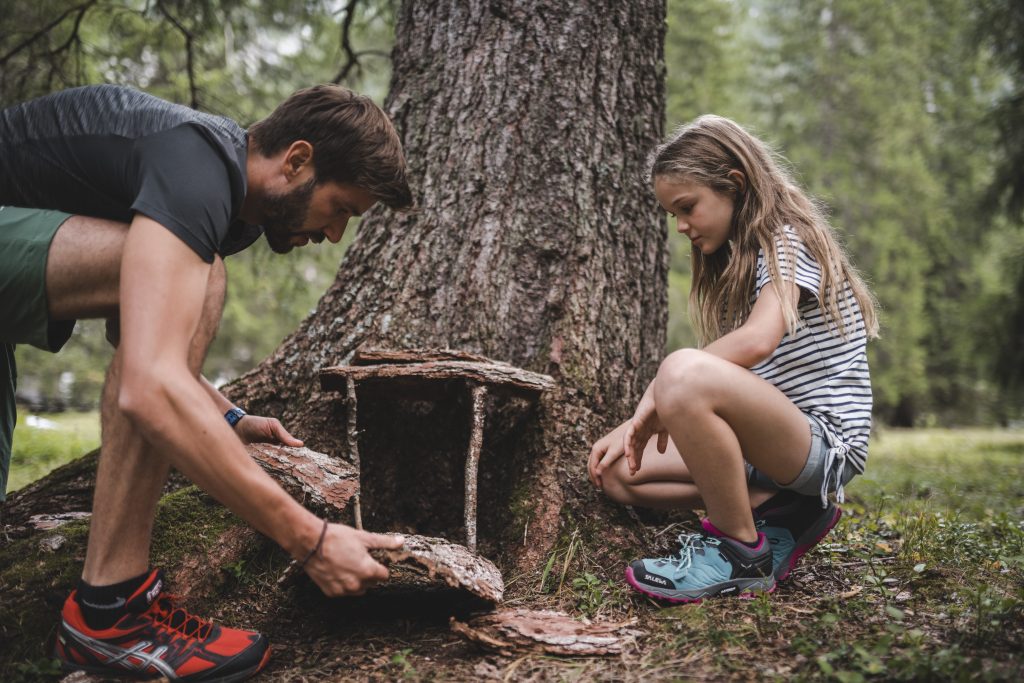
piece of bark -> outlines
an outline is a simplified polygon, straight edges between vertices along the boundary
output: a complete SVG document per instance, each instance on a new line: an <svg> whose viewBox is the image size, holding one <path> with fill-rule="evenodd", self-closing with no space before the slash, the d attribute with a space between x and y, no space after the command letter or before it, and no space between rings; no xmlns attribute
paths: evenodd
<svg viewBox="0 0 1024 683"><path fill-rule="evenodd" d="M348 462L302 447L297 448L264 443L246 445L248 453L284 488L303 505L335 520L359 491L359 470ZM232 527L222 533L213 546L217 549L207 556L185 559L172 578L175 590L192 598L207 596L213 593L220 583L222 569L239 561L266 540L256 531L246 526Z"/></svg>
<svg viewBox="0 0 1024 683"><path fill-rule="evenodd" d="M67 540L66 537L60 534L53 534L45 537L39 541L39 548L41 552L52 553L60 549L65 545Z"/></svg>
<svg viewBox="0 0 1024 683"><path fill-rule="evenodd" d="M483 599L496 604L502 600L504 588L504 583L500 572L494 564L485 558L471 552L463 546L441 538L412 535L404 535L405 542L402 548L396 550L380 549L371 550L371 555L384 564L401 565L414 568L429 579L441 579L449 586L465 590Z"/></svg>
<svg viewBox="0 0 1024 683"><path fill-rule="evenodd" d="M351 365L371 365L389 363L418 363L432 361L446 361L455 360L507 365L507 364L487 358L483 356L463 351L450 349L412 349L394 350L386 349L360 348L355 351L351 360Z"/></svg>
<svg viewBox="0 0 1024 683"><path fill-rule="evenodd" d="M619 655L634 646L638 631L630 628L636 620L615 623L605 622L583 623L564 613L544 610L513 609L487 614L462 622L453 617L449 622L454 632L486 649L505 655L524 653L576 656L608 656Z"/></svg>
<svg viewBox="0 0 1024 683"><path fill-rule="evenodd" d="M89 518L91 513L78 511L80 512L68 512L48 514L37 514L30 517L27 526L39 531L52 530L71 522Z"/></svg>
<svg viewBox="0 0 1024 683"><path fill-rule="evenodd" d="M454 360L450 361L431 361L419 363L399 363L375 365L354 365L326 367L319 373L323 390L344 391L349 377L360 383L378 383L389 380L470 380L527 396L535 396L553 387L555 383L553 378L548 375L527 371L510 365L487 362L463 361Z"/></svg>
<svg viewBox="0 0 1024 683"><path fill-rule="evenodd" d="M246 445L249 454L294 497L307 506L319 510L343 511L359 489L359 476L358 469L345 461L308 449L260 443Z"/></svg>
<svg viewBox="0 0 1024 683"><path fill-rule="evenodd" d="M110 680L109 678L90 674L83 671L76 671L65 676L61 679L61 683L104 683ZM153 683L162 683L168 679L160 678Z"/></svg>

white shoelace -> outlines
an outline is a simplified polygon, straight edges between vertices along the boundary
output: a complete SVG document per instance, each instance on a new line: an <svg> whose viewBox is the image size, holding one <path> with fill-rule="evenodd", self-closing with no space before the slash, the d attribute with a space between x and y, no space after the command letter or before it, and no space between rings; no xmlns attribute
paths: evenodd
<svg viewBox="0 0 1024 683"><path fill-rule="evenodd" d="M655 563L660 566L671 565L674 569L674 578L684 575L692 565L694 556L698 550L720 545L721 540L699 533L690 534L678 534L677 539L681 546L678 554L656 559Z"/></svg>

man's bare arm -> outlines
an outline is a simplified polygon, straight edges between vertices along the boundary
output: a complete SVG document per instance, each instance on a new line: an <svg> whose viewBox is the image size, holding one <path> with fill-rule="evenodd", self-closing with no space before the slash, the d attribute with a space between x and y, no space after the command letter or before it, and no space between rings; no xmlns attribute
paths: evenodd
<svg viewBox="0 0 1024 683"><path fill-rule="evenodd" d="M250 458L226 421L213 397L188 366L188 352L203 309L210 267L167 229L145 216L136 215L125 244L120 283L122 378L118 406L152 444L160 448L183 474L288 551L293 557L300 558L316 545L323 524L318 518L298 504ZM386 577L386 570L369 556L365 549L377 545L393 547L401 540L359 532L341 525L331 525L324 546L324 555L309 564L310 575L330 595L362 592L370 582Z"/></svg>

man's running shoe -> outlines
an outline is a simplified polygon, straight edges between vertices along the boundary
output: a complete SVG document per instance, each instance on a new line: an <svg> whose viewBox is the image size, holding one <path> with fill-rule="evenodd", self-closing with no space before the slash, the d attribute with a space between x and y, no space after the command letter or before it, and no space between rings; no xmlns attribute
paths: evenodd
<svg viewBox="0 0 1024 683"><path fill-rule="evenodd" d="M222 627L195 616L176 606L173 596L162 593L163 580L162 571L154 570L141 587L125 603L126 614L108 629L96 630L87 627L73 591L65 602L55 652L66 672L78 670L113 677L154 678L165 677L171 681L212 682L230 683L243 680L261 670L268 661L270 652L267 640L258 633Z"/></svg>
<svg viewBox="0 0 1024 683"><path fill-rule="evenodd" d="M777 495L755 510L755 519L758 529L766 535L771 546L773 557L773 572L777 583L787 578L801 557L822 540L838 522L842 514L841 508L830 501L827 507L823 509L817 496L802 496L786 492Z"/></svg>
<svg viewBox="0 0 1024 683"><path fill-rule="evenodd" d="M705 518L702 522L704 533L679 535L681 550L677 556L657 559L643 559L632 562L625 570L627 582L635 589L649 596L674 603L700 602L703 598L721 595L736 595L747 598L758 592L771 592L775 586L772 570L772 556L770 546L764 534L759 532L757 548L752 548L741 542L723 535Z"/></svg>

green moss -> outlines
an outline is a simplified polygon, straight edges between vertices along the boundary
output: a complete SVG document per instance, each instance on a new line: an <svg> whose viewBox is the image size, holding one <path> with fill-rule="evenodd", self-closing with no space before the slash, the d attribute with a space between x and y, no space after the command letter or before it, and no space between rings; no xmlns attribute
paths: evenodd
<svg viewBox="0 0 1024 683"><path fill-rule="evenodd" d="M181 562L181 558L198 554L205 555L211 550L222 533L243 523L229 511L195 486L189 486L166 496L161 500L154 528L151 557L155 566L174 566Z"/></svg>

